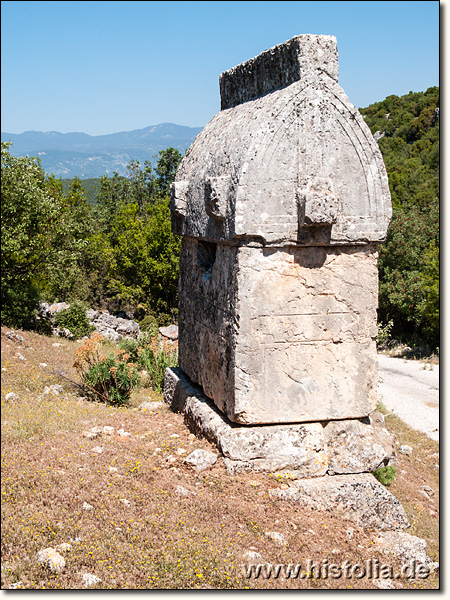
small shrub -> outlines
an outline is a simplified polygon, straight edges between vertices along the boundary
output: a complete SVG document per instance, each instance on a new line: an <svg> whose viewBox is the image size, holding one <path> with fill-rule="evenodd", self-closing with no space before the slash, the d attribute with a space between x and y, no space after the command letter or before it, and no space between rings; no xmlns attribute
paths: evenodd
<svg viewBox="0 0 450 600"><path fill-rule="evenodd" d="M116 405L123 405L127 403L133 391L139 387L140 379L138 371L135 365L127 361L130 356L120 351L116 357L112 352L106 356L102 355L101 350L104 339L95 332L92 337L85 341L83 345L75 351L75 360L74 365L82 379L83 383L91 394L109 404Z"/></svg>
<svg viewBox="0 0 450 600"><path fill-rule="evenodd" d="M147 315L139 323L141 331L146 332L152 336L158 335L159 325L157 320L154 315Z"/></svg>
<svg viewBox="0 0 450 600"><path fill-rule="evenodd" d="M389 320L385 325L382 323L378 323L378 334L376 340L377 346L382 347L386 345L390 338L392 328L394 324L393 320Z"/></svg>
<svg viewBox="0 0 450 600"><path fill-rule="evenodd" d="M123 360L130 361L138 366L139 368L147 371L150 385L154 389L158 392L162 392L164 384L165 371L167 367L173 367L178 365L178 348L177 343L170 344L157 338L146 335L137 340L122 340L119 344L119 352L123 356Z"/></svg>
<svg viewBox="0 0 450 600"><path fill-rule="evenodd" d="M395 479L396 472L396 468L392 466L388 465L380 468L372 472L375 478L382 484L388 487L392 484Z"/></svg>
<svg viewBox="0 0 450 600"><path fill-rule="evenodd" d="M35 332L41 334L41 335L52 336L52 332L53 332L51 323L48 319L44 318L39 318L37 317L35 321L34 328Z"/></svg>
<svg viewBox="0 0 450 600"><path fill-rule="evenodd" d="M71 332L75 339L78 339L90 334L95 328L89 322L86 315L86 307L81 303L76 301L71 304L69 308L62 310L55 315L55 323L60 328L66 328Z"/></svg>

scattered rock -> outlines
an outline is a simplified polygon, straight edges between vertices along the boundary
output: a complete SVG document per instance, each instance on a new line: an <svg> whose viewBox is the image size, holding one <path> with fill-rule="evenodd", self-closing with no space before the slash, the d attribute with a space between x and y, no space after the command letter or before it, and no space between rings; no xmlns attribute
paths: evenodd
<svg viewBox="0 0 450 600"><path fill-rule="evenodd" d="M10 392L5 395L5 400L8 401L17 401L19 398L18 394L14 392Z"/></svg>
<svg viewBox="0 0 450 600"><path fill-rule="evenodd" d="M119 498L119 503L120 502L127 508L131 507L131 502L128 500L124 498L120 499Z"/></svg>
<svg viewBox="0 0 450 600"><path fill-rule="evenodd" d="M123 429L119 429L117 432L118 435L122 437L131 437L131 434Z"/></svg>
<svg viewBox="0 0 450 600"><path fill-rule="evenodd" d="M371 472L377 469L382 465L390 463L395 456L395 438L381 424L381 420L375 414L370 425L357 420L330 421L324 428L324 433L329 455L328 474L339 474L363 472Z"/></svg>
<svg viewBox="0 0 450 600"><path fill-rule="evenodd" d="M429 486L427 485L423 485L422 487L421 485L421 490L422 490L429 496L433 496L435 495L435 491Z"/></svg>
<svg viewBox="0 0 450 600"><path fill-rule="evenodd" d="M186 454L187 451L183 448L179 448L176 450L176 454L180 456Z"/></svg>
<svg viewBox="0 0 450 600"><path fill-rule="evenodd" d="M114 434L114 427L110 426L104 426L103 429L102 433L106 435L111 436Z"/></svg>
<svg viewBox="0 0 450 600"><path fill-rule="evenodd" d="M300 501L300 493L298 489L294 488L290 488L284 489L286 488L279 488L269 489L269 496L275 499L283 500Z"/></svg>
<svg viewBox="0 0 450 600"><path fill-rule="evenodd" d="M95 433L91 431L83 431L82 434L82 436L87 438L90 439L94 439L98 438L101 434L99 433Z"/></svg>
<svg viewBox="0 0 450 600"><path fill-rule="evenodd" d="M23 582L21 581L19 581L9 585L8 588L9 589L21 589Z"/></svg>
<svg viewBox="0 0 450 600"><path fill-rule="evenodd" d="M45 363L41 363L38 365L42 368L46 368L48 365Z"/></svg>
<svg viewBox="0 0 450 600"><path fill-rule="evenodd" d="M83 510L89 511L93 511L94 509L94 507L85 501L83 504Z"/></svg>
<svg viewBox="0 0 450 600"><path fill-rule="evenodd" d="M43 566L48 567L52 573L60 573L64 568L66 563L63 557L53 548L50 547L45 549L38 552L36 558L37 562Z"/></svg>
<svg viewBox="0 0 450 600"><path fill-rule="evenodd" d="M250 561L254 561L261 562L262 558L261 554L255 551L251 550L248 550L243 553L242 558L243 560Z"/></svg>
<svg viewBox="0 0 450 600"><path fill-rule="evenodd" d="M191 465L195 467L198 472L202 471L213 466L217 460L217 456L213 452L206 450L200 449L196 449L187 456L184 462Z"/></svg>
<svg viewBox="0 0 450 600"><path fill-rule="evenodd" d="M413 449L411 446L407 445L401 445L398 450L400 454L406 455L409 456L412 454Z"/></svg>
<svg viewBox="0 0 450 600"><path fill-rule="evenodd" d="M355 531L353 527L351 527L347 529L346 534L347 532L347 537L349 540L354 538L354 535Z"/></svg>
<svg viewBox="0 0 450 600"><path fill-rule="evenodd" d="M269 531L270 532L265 532L265 535L269 538L273 540L277 545L282 546L283 546L287 545L287 541L285 537L280 533L279 532Z"/></svg>
<svg viewBox="0 0 450 600"><path fill-rule="evenodd" d="M98 311L87 311L87 316L91 323L99 334L111 341L116 342L124 338L132 338L137 339L140 333L139 323L131 319L114 316L107 311L100 312Z"/></svg>
<svg viewBox="0 0 450 600"><path fill-rule="evenodd" d="M93 574L87 573L82 574L82 576L86 588L96 584L102 581L100 578Z"/></svg>
<svg viewBox="0 0 450 600"><path fill-rule="evenodd" d="M19 352L17 353L16 354L16 355L20 360L25 361L26 361L26 358Z"/></svg>
<svg viewBox="0 0 450 600"><path fill-rule="evenodd" d="M174 341L178 339L178 326L174 325L169 325L171 326L163 327L159 328L159 332L162 336Z"/></svg>
<svg viewBox="0 0 450 600"><path fill-rule="evenodd" d="M296 480L292 483L294 487L287 490L269 490L269 495L284 500L288 499L299 503L306 508L336 512L349 519L361 527L370 527L382 530L402 529L410 526L405 512L399 501L380 483L370 474L362 473L350 475L337 475L318 478Z"/></svg>
<svg viewBox="0 0 450 600"><path fill-rule="evenodd" d="M438 573L440 569L440 563L435 561L434 561L426 565L429 567L431 572L436 572Z"/></svg>
<svg viewBox="0 0 450 600"><path fill-rule="evenodd" d="M44 395L52 394L53 395L59 395L63 393L64 392L64 388L59 384L54 384L56 385L46 386L44 387L43 392Z"/></svg>
<svg viewBox="0 0 450 600"><path fill-rule="evenodd" d="M419 564L428 565L432 562L426 553L426 549L427 545L425 540L402 531L388 531L381 532L375 542L376 546L383 552L397 557L401 560L403 564L410 563L413 559Z"/></svg>
<svg viewBox="0 0 450 600"><path fill-rule="evenodd" d="M374 584L377 588L382 589L394 589L394 585L392 581L393 580L386 578L388 579L374 579Z"/></svg>
<svg viewBox="0 0 450 600"><path fill-rule="evenodd" d="M115 467L110 466L109 468L109 472L112 473L117 473L118 471L119 470Z"/></svg>
<svg viewBox="0 0 450 600"><path fill-rule="evenodd" d="M53 343L52 342L52 347L60 347L63 345L60 343L55 343L57 342Z"/></svg>
<svg viewBox="0 0 450 600"><path fill-rule="evenodd" d="M178 496L179 495L186 497L190 495L196 495L195 492L193 492L187 489L182 486L178 485L175 490L175 492Z"/></svg>
<svg viewBox="0 0 450 600"><path fill-rule="evenodd" d="M142 411L147 411L152 412L165 406L167 405L164 402L160 401L154 401L156 402L148 401L144 401L138 406L137 410Z"/></svg>
<svg viewBox="0 0 450 600"><path fill-rule="evenodd" d="M74 537L76 538L71 538L70 541L72 544L79 544L82 540L83 539L78 536Z"/></svg>
<svg viewBox="0 0 450 600"><path fill-rule="evenodd" d="M24 337L19 334L13 331L8 331L7 333L6 331L6 336L13 341L14 341L21 344L25 342Z"/></svg>
<svg viewBox="0 0 450 600"><path fill-rule="evenodd" d="M103 453L103 449L104 450L102 446L97 446L93 448L92 447L92 452L99 454Z"/></svg>

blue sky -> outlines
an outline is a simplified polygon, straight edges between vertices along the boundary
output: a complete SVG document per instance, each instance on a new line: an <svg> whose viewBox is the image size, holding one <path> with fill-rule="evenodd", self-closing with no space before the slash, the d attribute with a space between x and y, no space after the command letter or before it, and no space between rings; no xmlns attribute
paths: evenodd
<svg viewBox="0 0 450 600"><path fill-rule="evenodd" d="M306 33L335 35L338 43L340 76L339 82L355 107L364 107L389 95L420 91L439 84L439 21L440 5L439 1L315 1L148 2L96 1L59 2L7 1L1 3L1 130L12 134L29 130L71 132L79 131L95 135L138 129L164 122L203 127L218 111L220 106L218 81L220 73L295 35Z"/></svg>

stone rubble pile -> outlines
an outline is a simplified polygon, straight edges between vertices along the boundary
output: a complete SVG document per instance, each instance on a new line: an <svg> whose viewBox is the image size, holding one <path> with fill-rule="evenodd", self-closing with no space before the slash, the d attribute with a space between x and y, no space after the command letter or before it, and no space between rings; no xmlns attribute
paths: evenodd
<svg viewBox="0 0 450 600"><path fill-rule="evenodd" d="M95 330L110 341L117 342L124 338L132 338L136 339L140 334L140 328L138 323L129 317L127 313L121 312L119 317L111 314L106 310L101 311L99 310L90 309L86 311L87 320L95 327ZM70 305L64 302L50 304L46 303L40 303L38 314L39 318L48 320L52 327L52 334L58 336L70 339L74 337L69 330L64 328L58 328L55 323L55 315L62 310L68 309Z"/></svg>
<svg viewBox="0 0 450 600"><path fill-rule="evenodd" d="M102 310L88 309L85 313L90 324L94 326L96 331L105 338L113 342L118 342L123 339L137 339L141 334L140 326L132 317L131 313L120 311L113 316L108 310ZM53 335L70 339L73 339L73 335L68 329L56 327L55 316L60 311L70 308L70 304L63 302L50 304L45 302L39 304L38 318L47 320L50 323ZM159 328L159 333L162 337L167 339L169 344L175 342L178 338L178 325L172 325ZM8 332L10 338L16 341L20 341L21 336Z"/></svg>

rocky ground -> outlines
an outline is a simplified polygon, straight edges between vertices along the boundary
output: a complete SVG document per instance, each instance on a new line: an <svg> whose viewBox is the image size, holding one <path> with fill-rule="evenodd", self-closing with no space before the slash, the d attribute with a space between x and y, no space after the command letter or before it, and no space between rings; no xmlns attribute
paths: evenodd
<svg viewBox="0 0 450 600"><path fill-rule="evenodd" d="M170 411L157 393L147 388L134 393L127 408L116 408L87 400L70 380L77 381L72 365L77 342L20 331L14 340L2 327L2 589L438 589L439 585L439 446L435 441L407 426L394 415L386 416L386 427L395 435L398 454L397 478L388 489L401 501L412 527L402 532L387 532L361 526L335 511L314 510L279 492L292 489L293 481L266 473L228 474L219 451L205 440L198 440L185 426L182 415ZM427 576L416 565L426 565Z"/></svg>

